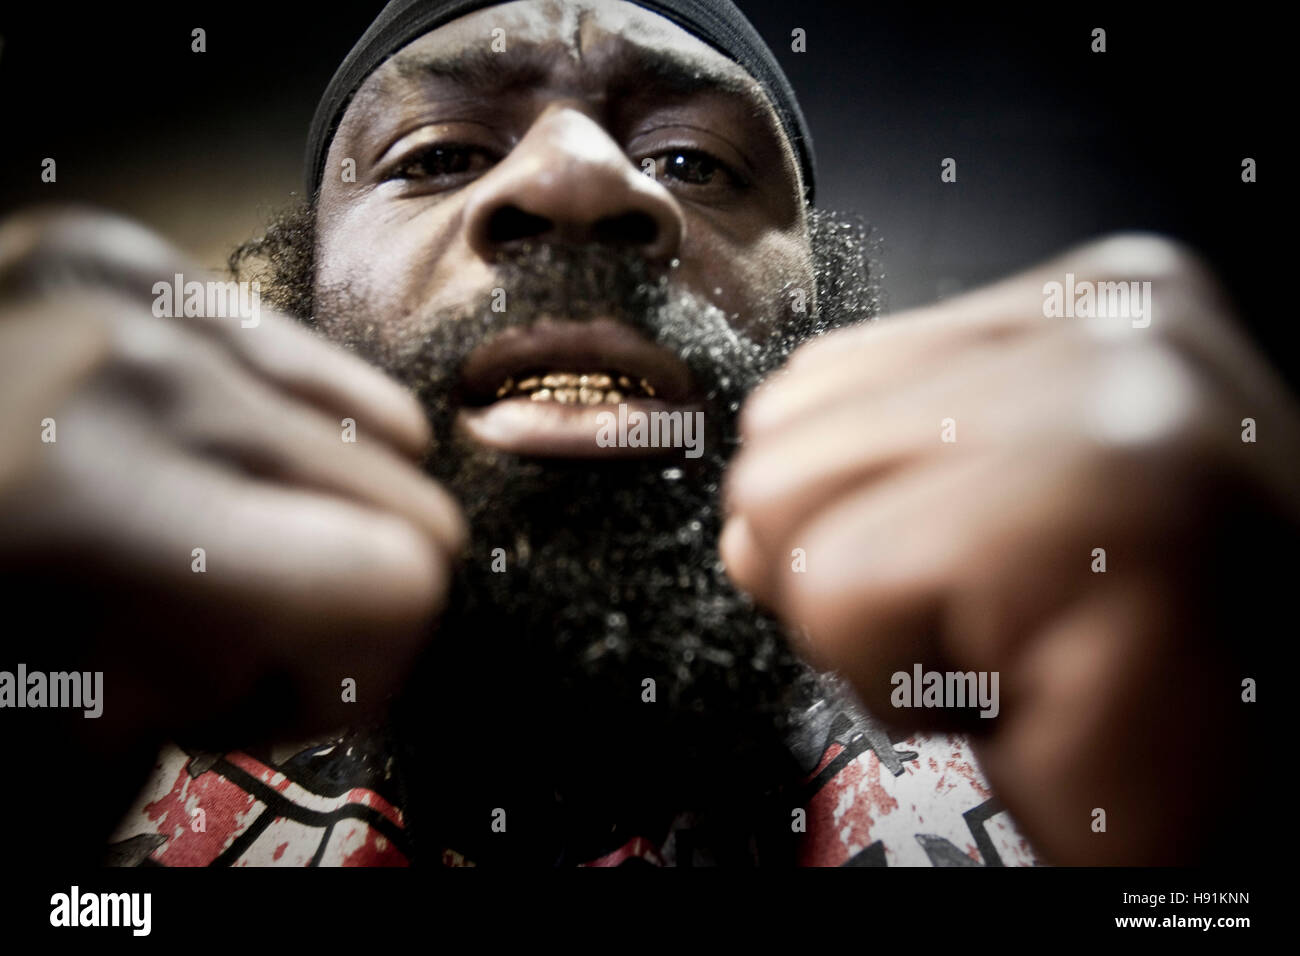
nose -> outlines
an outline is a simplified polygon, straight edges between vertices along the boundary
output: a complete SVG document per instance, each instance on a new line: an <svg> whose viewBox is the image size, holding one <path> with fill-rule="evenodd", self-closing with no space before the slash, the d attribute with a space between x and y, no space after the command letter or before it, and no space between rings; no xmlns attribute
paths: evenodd
<svg viewBox="0 0 1300 956"><path fill-rule="evenodd" d="M477 254L488 260L524 241L609 244L636 249L649 260L663 263L678 254L686 227L681 208L668 190L638 169L597 122L577 109L553 105L544 112L503 160L471 185L464 216L468 242Z"/></svg>

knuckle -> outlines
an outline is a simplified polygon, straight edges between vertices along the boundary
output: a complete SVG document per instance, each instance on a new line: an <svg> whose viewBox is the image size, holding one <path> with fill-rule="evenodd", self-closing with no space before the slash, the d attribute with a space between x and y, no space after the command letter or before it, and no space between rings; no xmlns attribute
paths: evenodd
<svg viewBox="0 0 1300 956"><path fill-rule="evenodd" d="M803 633L805 654L818 666L830 669L846 668L854 661L860 642L856 639L866 622L844 613L847 595L828 589L819 583L815 570L804 573L790 573L788 567L777 576L776 589L779 595L778 604L784 617Z"/></svg>
<svg viewBox="0 0 1300 956"><path fill-rule="evenodd" d="M191 342L178 330L164 323L117 316L112 329L113 353L110 375L115 384L139 395L150 409L156 411L183 406L194 399L197 379L206 378L202 371L216 360L211 347L199 342Z"/></svg>
<svg viewBox="0 0 1300 956"><path fill-rule="evenodd" d="M449 580L449 570L446 557L432 540L410 523L397 517L385 516L375 522L369 544L369 565L376 580L383 582L382 599L376 602L375 612L388 619L400 622L419 621L439 612L445 599Z"/></svg>
<svg viewBox="0 0 1300 956"><path fill-rule="evenodd" d="M1113 234L1084 246L1080 253L1090 271L1099 275L1141 279L1157 282L1182 281L1189 280L1208 281L1213 274L1204 258L1189 245L1172 237L1153 232L1131 231Z"/></svg>
<svg viewBox="0 0 1300 956"><path fill-rule="evenodd" d="M0 227L0 292L9 295L40 293L54 287L84 285L121 285L141 268L169 267L180 258L175 250L149 230L120 216L87 207L60 206L28 210L10 217ZM141 297L149 290L130 283L130 290Z"/></svg>
<svg viewBox="0 0 1300 956"><path fill-rule="evenodd" d="M822 332L794 350L786 366L787 372L801 369L827 356L833 355L837 352L854 347L867 331L874 331L877 326L873 324L852 327Z"/></svg>

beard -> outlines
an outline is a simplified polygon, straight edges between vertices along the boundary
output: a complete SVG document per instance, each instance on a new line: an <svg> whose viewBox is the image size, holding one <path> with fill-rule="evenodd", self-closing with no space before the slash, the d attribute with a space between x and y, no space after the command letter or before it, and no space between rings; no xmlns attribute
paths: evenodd
<svg viewBox="0 0 1300 956"><path fill-rule="evenodd" d="M864 257L863 231L823 218L818 290L842 306L759 324L754 337L740 333L721 310L651 271L641 258L606 248L524 247L499 264L498 285L506 291L508 312L485 307L435 315L413 313L383 324L403 330L398 340L378 338L368 296L318 284L313 306L331 336L413 389L437 436L424 468L458 498L468 518L471 545L456 569L449 600L426 652L392 710L390 729L400 790L417 858L426 861L450 847L477 862L522 861L546 864L593 859L635 835L657 840L687 808L700 820L723 818L736 841L788 843L790 813L780 796L810 769L791 754L789 739L799 716L825 696L828 688L789 648L781 625L730 584L718 553L720 484L737 442L737 413L746 395L799 344L826 329L872 315L878 300ZM455 429L461 364L472 350L502 333L552 318L579 322L607 317L625 323L687 364L703 403L706 427L702 456L594 461L526 458L481 446Z"/></svg>

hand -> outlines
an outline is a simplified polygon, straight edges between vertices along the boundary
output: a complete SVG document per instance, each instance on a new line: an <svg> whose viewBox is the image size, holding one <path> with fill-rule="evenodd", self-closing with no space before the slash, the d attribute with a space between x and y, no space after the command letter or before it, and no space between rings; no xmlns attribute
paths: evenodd
<svg viewBox="0 0 1300 956"><path fill-rule="evenodd" d="M1058 863L1175 862L1204 856L1204 842L1245 822L1225 817L1221 800L1240 792L1249 772L1240 755L1253 705L1242 701L1242 680L1261 676L1244 666L1264 639L1239 614L1271 599L1266 582L1278 567L1254 548L1269 540L1291 555L1300 507L1292 474L1299 444L1296 408L1278 380L1235 331L1222 293L1199 261L1164 239L1126 235L1082 247L1047 265L961 298L835 334L803 347L742 411L743 448L729 473L722 553L733 580L787 620L813 662L844 674L873 713L902 729L971 730L991 785L1041 852ZM1081 281L1150 281L1151 321L1044 317L1045 282L1066 282L1066 272ZM912 676L917 663L925 670L999 673L999 714L897 707L897 671ZM1246 418L1256 421L1258 441L1242 441ZM1105 811L1106 832L1095 830L1096 809Z"/></svg>
<svg viewBox="0 0 1300 956"><path fill-rule="evenodd" d="M370 366L267 309L250 328L242 318L155 317L153 283L211 279L145 230L105 215L72 212L12 218L0 231L0 559L14 594L43 624L40 641L11 630L6 661L104 671L104 717L71 724L108 741L169 732L227 747L286 733L328 730L376 705L397 686L445 600L451 557L464 546L465 524L453 500L415 466L431 439L424 416L413 398ZM345 417L355 421L356 443L343 441ZM344 701L344 679L355 680L355 704ZM45 418L53 420L53 442L43 441Z"/></svg>

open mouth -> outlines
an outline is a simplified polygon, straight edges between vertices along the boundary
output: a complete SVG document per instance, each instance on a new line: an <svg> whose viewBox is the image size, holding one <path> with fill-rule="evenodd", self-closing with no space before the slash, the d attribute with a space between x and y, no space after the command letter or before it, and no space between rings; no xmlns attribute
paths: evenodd
<svg viewBox="0 0 1300 956"><path fill-rule="evenodd" d="M524 455L555 457L621 457L668 453L672 449L604 447L596 441L602 426L601 414L625 406L629 412L693 410L694 385L689 370L677 356L653 344L624 324L604 318L586 322L544 320L526 329L510 329L471 352L461 369L459 426L480 444Z"/></svg>

